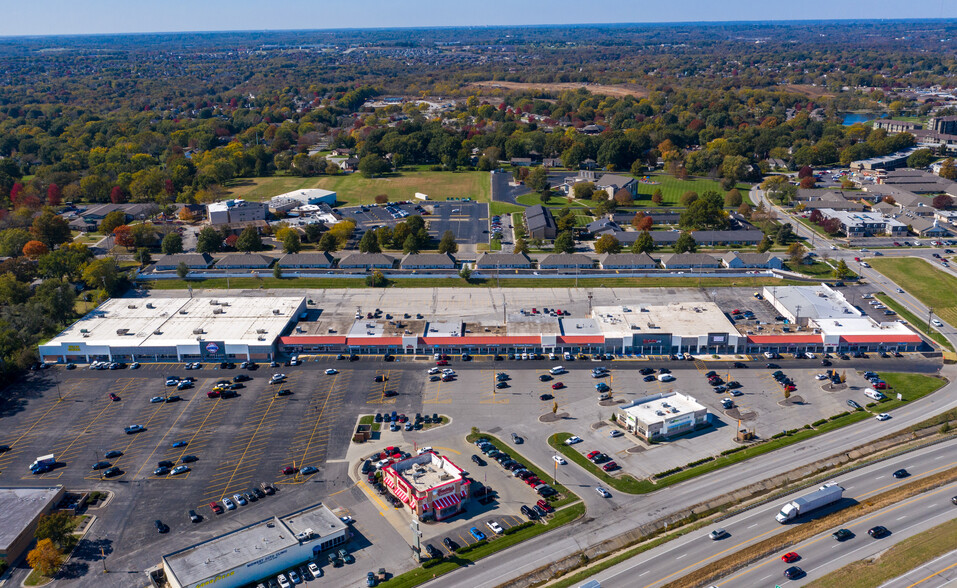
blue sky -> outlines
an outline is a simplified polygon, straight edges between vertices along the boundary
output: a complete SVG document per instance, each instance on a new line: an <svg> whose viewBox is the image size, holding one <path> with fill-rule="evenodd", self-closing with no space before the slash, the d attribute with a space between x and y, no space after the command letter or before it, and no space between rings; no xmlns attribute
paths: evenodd
<svg viewBox="0 0 957 588"><path fill-rule="evenodd" d="M5 17L0 20L0 35L84 34L138 32L389 27L644 22L756 20L947 18L957 18L957 3L952 0L806 0L681 0L670 2L647 0L555 0L541 1L485 0L477 1L421 0L147 0L3 0Z"/></svg>

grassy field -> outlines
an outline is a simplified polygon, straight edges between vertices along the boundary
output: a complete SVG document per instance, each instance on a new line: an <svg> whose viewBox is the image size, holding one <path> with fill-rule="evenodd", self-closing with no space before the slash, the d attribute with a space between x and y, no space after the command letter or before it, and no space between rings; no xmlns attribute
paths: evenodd
<svg viewBox="0 0 957 588"><path fill-rule="evenodd" d="M920 319L908 309L888 296L883 294L877 294L876 298L898 314L897 315L907 321L911 327L925 334L939 345L948 350L954 351L953 347L947 339L940 333L932 328L928 334L927 329L926 317Z"/></svg>
<svg viewBox="0 0 957 588"><path fill-rule="evenodd" d="M878 586L946 553L952 551L957 542L957 519L952 519L933 528L921 533L891 547L878 558L857 561L806 585L810 588L867 588ZM928 576L927 572L915 572L918 577Z"/></svg>
<svg viewBox="0 0 957 588"><path fill-rule="evenodd" d="M544 205L550 208L560 208L569 207L586 208L594 203L587 201L578 201L572 200L571 202L565 197L555 196L551 198L546 202L542 201L538 193L531 193L518 196L516 199L517 202L526 206L540 205Z"/></svg>
<svg viewBox="0 0 957 588"><path fill-rule="evenodd" d="M384 194L392 201L412 200L416 192L427 193L432 200L443 200L467 197L477 201L488 202L490 198L490 182L488 172L448 172L406 171L384 177L366 178L357 173L307 178L283 176L237 179L227 187L230 197L261 201L283 193L301 189L322 188L336 191L338 202L348 205L373 204L375 195Z"/></svg>
<svg viewBox="0 0 957 588"><path fill-rule="evenodd" d="M957 299L952 294L957 291L957 278L948 273L939 270L925 260L909 258L885 258L870 259L872 266L899 285L907 285L907 290L927 306L933 308L936 315L951 324L957 324Z"/></svg>
<svg viewBox="0 0 957 588"><path fill-rule="evenodd" d="M665 173L655 173L645 176L651 181L658 182L658 185L654 185L642 183L638 183L638 196L634 202L634 206L649 207L657 206L651 201L651 197L657 189L661 189L663 199L662 206L673 206L678 205L680 196L688 191L693 191L699 194L711 190L724 194L725 192L718 181L699 177L690 177L685 181ZM749 189L749 185L741 183L736 186L746 200Z"/></svg>
<svg viewBox="0 0 957 588"><path fill-rule="evenodd" d="M873 409L877 412L887 412L919 399L937 390L946 384L945 379L920 374L902 373L889 373L879 372L878 375L889 385L885 393L889 400L881 402ZM897 400L896 396L899 392L905 400Z"/></svg>
<svg viewBox="0 0 957 588"><path fill-rule="evenodd" d="M524 207L504 202L491 202L489 207L490 215L500 215L511 214L516 212L521 213L524 211Z"/></svg>

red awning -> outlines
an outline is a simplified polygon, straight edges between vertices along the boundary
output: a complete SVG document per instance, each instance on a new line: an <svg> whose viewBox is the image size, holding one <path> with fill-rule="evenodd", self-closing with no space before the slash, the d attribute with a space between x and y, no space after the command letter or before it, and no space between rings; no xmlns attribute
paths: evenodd
<svg viewBox="0 0 957 588"><path fill-rule="evenodd" d="M880 343L884 344L909 343L921 343L921 338L917 335L859 335L855 336L850 335L846 336L841 336L841 341L848 343Z"/></svg>
<svg viewBox="0 0 957 588"><path fill-rule="evenodd" d="M820 335L748 335L749 343L761 345L776 345L799 344L823 344L823 337Z"/></svg>
<svg viewBox="0 0 957 588"><path fill-rule="evenodd" d="M394 490L395 490L395 486L394 483L390 477L384 476L383 479L383 483L388 487Z"/></svg>
<svg viewBox="0 0 957 588"><path fill-rule="evenodd" d="M434 508L438 510L443 510L452 507L460 502L460 498L453 493L447 496L439 498L433 502Z"/></svg>
<svg viewBox="0 0 957 588"><path fill-rule="evenodd" d="M420 343L427 346L480 346L503 345L541 345L541 336L509 336L505 335L497 336L492 335L488 336L481 336L451 337L423 337L419 338Z"/></svg>
<svg viewBox="0 0 957 588"><path fill-rule="evenodd" d="M280 337L280 343L286 345L316 345L320 344L335 345L342 345L346 343L346 336L297 336L293 335Z"/></svg>
<svg viewBox="0 0 957 588"><path fill-rule="evenodd" d="M391 337L381 336L379 337L348 337L347 340L348 345L353 346L376 346L389 345L398 346L402 345L402 337Z"/></svg>
<svg viewBox="0 0 957 588"><path fill-rule="evenodd" d="M563 335L557 337L557 342L560 344L604 344L605 340L604 336L600 335Z"/></svg>

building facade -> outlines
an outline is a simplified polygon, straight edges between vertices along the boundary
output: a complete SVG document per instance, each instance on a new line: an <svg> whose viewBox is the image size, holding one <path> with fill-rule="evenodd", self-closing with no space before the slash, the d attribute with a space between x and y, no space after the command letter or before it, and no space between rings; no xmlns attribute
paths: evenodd
<svg viewBox="0 0 957 588"><path fill-rule="evenodd" d="M238 199L212 203L207 206L207 212L210 225L219 225L241 223L265 220L268 211L265 203L248 201Z"/></svg>
<svg viewBox="0 0 957 588"><path fill-rule="evenodd" d="M616 420L626 431L649 441L662 440L675 437L710 425L711 416L706 407L697 402L693 397L675 392L666 392L637 399L617 408L614 414Z"/></svg>
<svg viewBox="0 0 957 588"><path fill-rule="evenodd" d="M392 494L408 506L420 519L441 521L464 511L470 495L470 481L464 475L462 470L446 457L429 451L389 465L382 469L384 484Z"/></svg>

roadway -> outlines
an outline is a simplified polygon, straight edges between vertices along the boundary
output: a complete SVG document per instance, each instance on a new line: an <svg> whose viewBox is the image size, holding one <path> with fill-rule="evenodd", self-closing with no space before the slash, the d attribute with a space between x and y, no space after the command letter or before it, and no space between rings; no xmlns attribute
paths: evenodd
<svg viewBox="0 0 957 588"><path fill-rule="evenodd" d="M603 588L652 588L674 580L764 539L787 531L790 525L781 525L773 518L782 505L814 489L810 488L789 495L737 515L648 551L595 575ZM829 536L836 529L787 549L799 553L803 559L798 564L813 578L861 558L956 515L957 509L949 500L957 490L957 482L947 486L844 525L856 534L854 539L838 543ZM845 488L845 498L839 506L847 506L920 478L956 466L957 439L874 464L833 479ZM788 566L780 560L782 552L755 563L716 584L722 587L747 587L783 584L782 572ZM891 530L892 535L880 541L871 540L866 533L867 528L880 524ZM730 536L713 542L706 534L717 526L726 529ZM890 472L905 467L912 475L900 480L893 478ZM840 508L825 509L818 514L827 514Z"/></svg>
<svg viewBox="0 0 957 588"><path fill-rule="evenodd" d="M880 588L927 588L942 588L957 581L957 549L906 572L894 579L881 585Z"/></svg>

